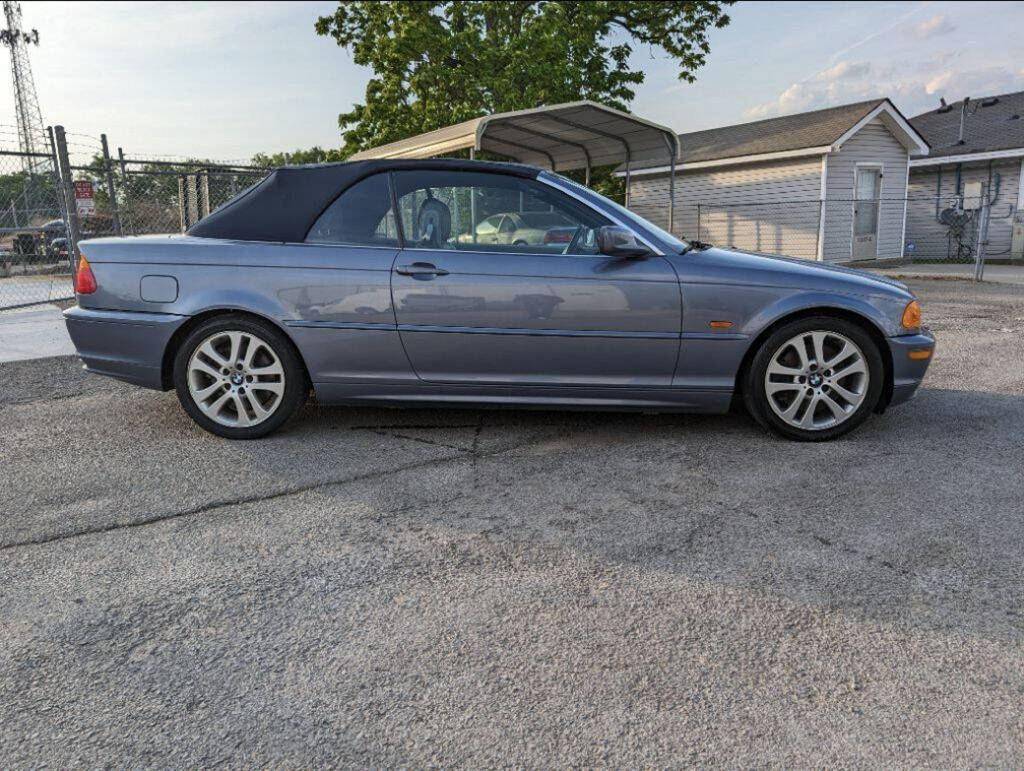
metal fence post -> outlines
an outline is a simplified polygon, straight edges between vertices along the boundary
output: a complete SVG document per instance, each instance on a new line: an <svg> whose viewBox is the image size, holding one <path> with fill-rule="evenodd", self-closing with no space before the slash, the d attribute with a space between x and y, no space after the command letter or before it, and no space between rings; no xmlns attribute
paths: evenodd
<svg viewBox="0 0 1024 771"><path fill-rule="evenodd" d="M985 249L987 245L989 220L990 214L990 205L987 187L983 187L982 206L980 212L980 221L978 226L977 247L975 251L975 280L979 282L983 281L985 253Z"/></svg>
<svg viewBox="0 0 1024 771"><path fill-rule="evenodd" d="M197 190L198 204L197 221L209 215L211 208L210 201L209 178L209 171L206 169L202 169L197 176Z"/></svg>
<svg viewBox="0 0 1024 771"><path fill-rule="evenodd" d="M104 161L104 173L108 195L110 199L111 213L113 228L116 236L122 236L122 231L120 217L114 182L111 158L109 152L108 142L106 134L101 134L100 137L102 150Z"/></svg>
<svg viewBox="0 0 1024 771"><path fill-rule="evenodd" d="M47 126L46 128L50 155L51 157L51 168L54 185L54 189L57 194L57 200L61 215L67 229L71 229L67 214L67 206L66 198L63 192L60 167L54 136L54 130L52 126Z"/></svg>
<svg viewBox="0 0 1024 771"><path fill-rule="evenodd" d="M78 246L81 239L80 227L74 190L73 178L68 153L65 130L63 126L57 124L54 128L56 150L60 168L60 174L67 208L68 240L68 254L71 267L71 274L73 283L77 277L78 259Z"/></svg>
<svg viewBox="0 0 1024 771"><path fill-rule="evenodd" d="M128 184L127 166L123 149L124 148L118 147L119 164L121 169L122 183L126 185Z"/></svg>

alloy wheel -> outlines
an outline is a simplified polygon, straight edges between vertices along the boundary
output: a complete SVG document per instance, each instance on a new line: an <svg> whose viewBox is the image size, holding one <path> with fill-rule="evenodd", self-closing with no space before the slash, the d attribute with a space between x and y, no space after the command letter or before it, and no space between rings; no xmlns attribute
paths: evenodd
<svg viewBox="0 0 1024 771"><path fill-rule="evenodd" d="M232 427L248 427L258 425L272 416L281 404L285 389L285 373L281 360L268 343L254 334L240 331L222 331L211 335L195 348L188 362L187 383L189 394L199 409L209 418L222 425Z"/></svg>
<svg viewBox="0 0 1024 771"><path fill-rule="evenodd" d="M815 330L800 333L787 341L774 352L766 369L764 385L768 403L775 414L788 425L805 430L822 430L835 427L854 415L867 396L870 378L869 369L863 353L856 343L844 335L833 331Z"/></svg>

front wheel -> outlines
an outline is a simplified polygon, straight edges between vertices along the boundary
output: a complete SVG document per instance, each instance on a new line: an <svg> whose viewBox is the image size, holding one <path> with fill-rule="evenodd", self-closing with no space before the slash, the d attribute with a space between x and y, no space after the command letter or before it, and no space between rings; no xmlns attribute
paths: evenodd
<svg viewBox="0 0 1024 771"><path fill-rule="evenodd" d="M777 434L800 441L818 441L832 439L848 433L867 419L875 409L882 392L884 369L878 346L861 327L842 319L824 316L797 320L776 330L763 344L754 357L744 384L744 398L748 411L761 423Z"/></svg>
<svg viewBox="0 0 1024 771"><path fill-rule="evenodd" d="M233 439L254 439L268 435L286 422L305 400L310 388L305 370L293 345L283 334L268 323L246 316L233 315L214 318L198 326L177 350L174 367L174 382L179 400L187 413L204 429L218 436Z"/></svg>

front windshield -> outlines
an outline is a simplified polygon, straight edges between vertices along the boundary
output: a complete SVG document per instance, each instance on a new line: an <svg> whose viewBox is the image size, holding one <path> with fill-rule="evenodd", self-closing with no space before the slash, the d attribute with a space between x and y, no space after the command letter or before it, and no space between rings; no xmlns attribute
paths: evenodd
<svg viewBox="0 0 1024 771"><path fill-rule="evenodd" d="M629 223L637 226L642 230L647 230L664 242L666 246L678 253L682 253L688 249L688 244L661 228L612 200L573 180L558 174L548 172L544 172L561 182L575 189L600 199L602 203L613 209L618 215Z"/></svg>

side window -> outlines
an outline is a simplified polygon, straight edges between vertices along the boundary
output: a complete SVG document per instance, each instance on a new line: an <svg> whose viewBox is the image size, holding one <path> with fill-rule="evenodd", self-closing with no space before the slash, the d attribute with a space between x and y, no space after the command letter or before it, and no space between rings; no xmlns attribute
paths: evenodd
<svg viewBox="0 0 1024 771"><path fill-rule="evenodd" d="M497 231L496 223L501 218L491 217L485 220L478 225L476 230L479 235L492 235Z"/></svg>
<svg viewBox="0 0 1024 771"><path fill-rule="evenodd" d="M396 224L392 208L388 174L380 173L366 178L345 190L321 215L307 233L305 241L309 243L326 243L347 245L397 247L399 242Z"/></svg>
<svg viewBox="0 0 1024 771"><path fill-rule="evenodd" d="M393 177L406 247L466 251L490 251L503 253L585 255L597 253L595 232L598 228L611 223L604 216L557 190L534 180L498 173L424 169L394 172ZM514 238L493 238L496 231L505 237L514 233Z"/></svg>

